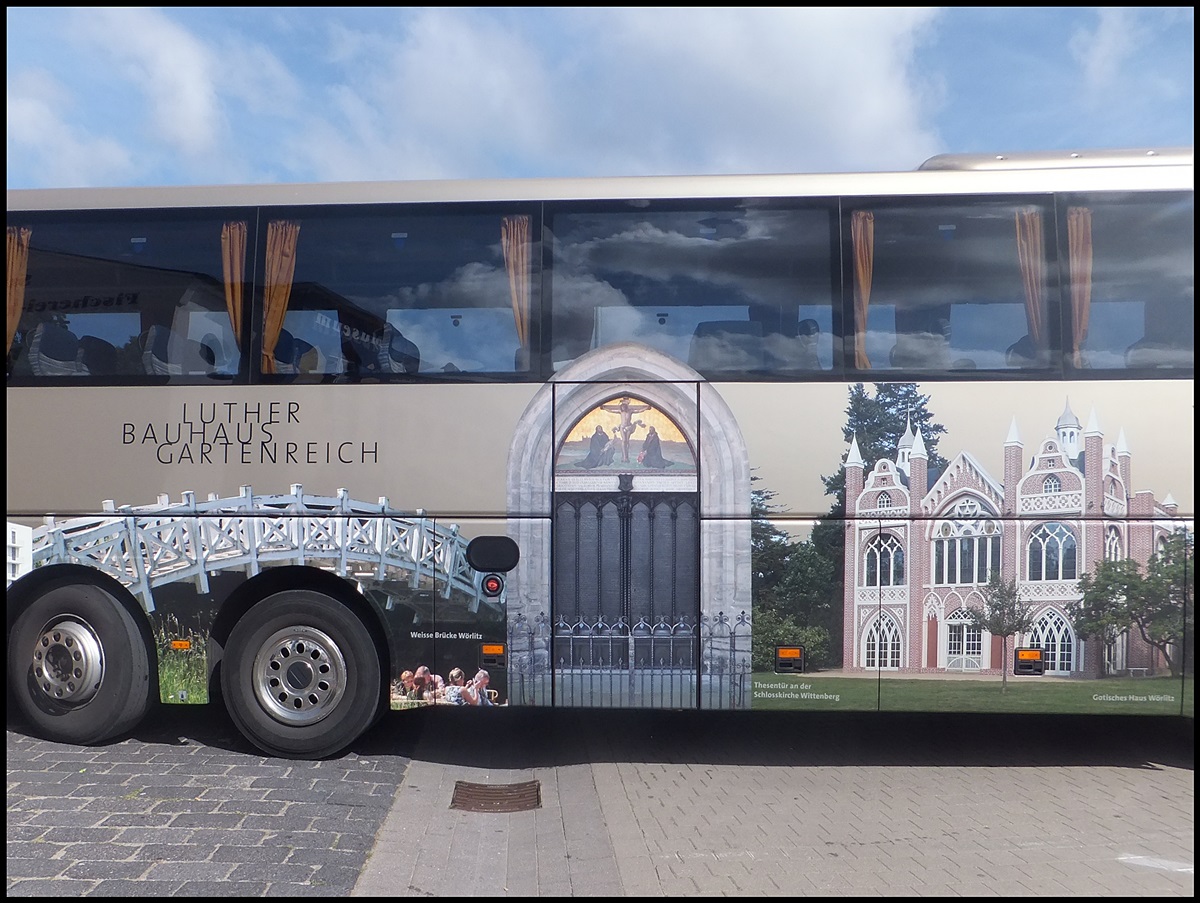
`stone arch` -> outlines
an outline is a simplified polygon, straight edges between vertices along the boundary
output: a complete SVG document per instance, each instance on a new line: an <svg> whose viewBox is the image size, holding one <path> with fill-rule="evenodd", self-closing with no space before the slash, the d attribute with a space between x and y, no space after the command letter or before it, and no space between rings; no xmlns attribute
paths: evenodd
<svg viewBox="0 0 1200 903"><path fill-rule="evenodd" d="M750 537L750 466L745 441L731 409L714 386L687 365L655 349L636 343L619 343L589 352L566 366L536 392L517 423L508 456L506 499L509 532L521 548L521 564L509 578L506 596L510 621L523 616L530 624L549 615L553 465L555 455L572 426L591 409L617 395L626 394L652 403L675 421L697 454L699 503L701 518L701 616L707 618L749 616L751 596Z"/></svg>

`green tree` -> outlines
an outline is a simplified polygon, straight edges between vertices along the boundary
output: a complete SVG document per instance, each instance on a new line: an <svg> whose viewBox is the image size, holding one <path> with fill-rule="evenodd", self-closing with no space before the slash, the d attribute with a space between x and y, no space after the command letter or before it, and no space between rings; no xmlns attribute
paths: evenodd
<svg viewBox="0 0 1200 903"><path fill-rule="evenodd" d="M1192 636L1193 618L1194 574L1193 570L1194 536L1190 531L1180 530L1170 536L1144 570L1132 559L1098 562L1094 569L1080 578L1081 599L1068 606L1068 613L1077 632L1084 636L1095 637L1110 642L1127 629L1136 628L1143 640L1161 654L1173 677L1182 665L1185 671L1190 670L1188 659L1180 660L1184 638Z"/></svg>
<svg viewBox="0 0 1200 903"><path fill-rule="evenodd" d="M1008 639L1016 634L1028 632L1035 622L1031 604L1022 601L1015 581L1001 577L998 573L993 573L986 587L982 590L983 610L967 609L974 626L1002 639L1002 657L1001 661L1002 693L1007 692L1007 676L1009 665Z"/></svg>
<svg viewBox="0 0 1200 903"><path fill-rule="evenodd" d="M894 459L906 428L919 429L929 458L930 483L945 469L947 462L938 452L939 439L947 431L943 425L935 421L928 407L929 395L920 393L915 383L875 383L873 396L861 382L849 387L843 438L848 444L854 436L868 471L882 458ZM836 615L829 622L832 652L840 664L843 628L840 608L844 597L844 527L846 515L844 460L835 473L822 477L826 494L833 498L829 511L814 527L811 537L812 550L828 562L830 583L828 593Z"/></svg>
<svg viewBox="0 0 1200 903"><path fill-rule="evenodd" d="M752 670L756 672L770 672L774 670L776 645L801 645L804 649L805 671L813 671L825 667L830 657L828 632L818 627L802 627L791 617L771 609L756 611L752 624L753 637L752 650Z"/></svg>
<svg viewBox="0 0 1200 903"><path fill-rule="evenodd" d="M774 645L802 643L806 650L806 666L810 668L828 667L833 662L831 628L841 623L841 595L834 595L834 569L828 560L818 552L811 542L798 541L770 518L779 509L773 502L775 492L764 489L753 489L751 501L752 520L751 533L754 649L763 649L761 661L767 671L773 667Z"/></svg>

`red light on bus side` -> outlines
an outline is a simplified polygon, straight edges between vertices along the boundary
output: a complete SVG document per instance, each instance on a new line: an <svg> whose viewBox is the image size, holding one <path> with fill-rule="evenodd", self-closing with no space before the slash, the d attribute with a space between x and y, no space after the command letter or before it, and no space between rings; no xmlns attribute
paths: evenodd
<svg viewBox="0 0 1200 903"><path fill-rule="evenodd" d="M501 575L497 574L487 574L482 581L482 590L487 597L496 597L503 591L504 585L504 581Z"/></svg>

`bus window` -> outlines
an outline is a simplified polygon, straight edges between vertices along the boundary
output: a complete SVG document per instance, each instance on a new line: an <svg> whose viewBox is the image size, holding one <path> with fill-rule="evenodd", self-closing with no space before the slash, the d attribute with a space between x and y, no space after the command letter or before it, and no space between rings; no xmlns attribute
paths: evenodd
<svg viewBox="0 0 1200 903"><path fill-rule="evenodd" d="M557 370L585 352L620 342L639 342L671 355L705 373L781 374L833 367L831 213L828 208L784 209L767 202L743 202L735 205L674 209L670 206L632 203L589 211L565 210L550 215L547 230L553 237L551 360Z"/></svg>
<svg viewBox="0 0 1200 903"><path fill-rule="evenodd" d="M509 212L412 212L405 207L356 211L308 209L293 218L282 211L266 224L263 322L281 325L263 328L265 358L277 374L331 376L353 379L422 375L525 372L529 369L535 317L532 267L538 256L530 231L531 216ZM294 254L294 271L290 274L275 261L286 261L289 251ZM281 319L275 305L284 306Z"/></svg>
<svg viewBox="0 0 1200 903"><path fill-rule="evenodd" d="M1194 203L1191 196L1166 193L1101 197L1094 195L1072 195L1062 203L1060 233L1065 237L1071 280L1067 294L1069 326L1065 339L1072 365L1085 369L1191 369L1194 365Z"/></svg>
<svg viewBox="0 0 1200 903"><path fill-rule="evenodd" d="M990 201L962 201L914 205L911 200L903 204L881 200L852 211L849 220L855 330L853 340L855 366L863 369L947 372L1048 366L1058 302L1047 261L1046 238L1048 217L1041 206Z"/></svg>
<svg viewBox="0 0 1200 903"><path fill-rule="evenodd" d="M234 275L244 271L229 265L227 278L221 233L235 220L206 211L204 215L174 213L142 218L116 213L73 218L68 214L44 214L30 224L25 297L10 360L11 373L35 379L75 377L98 381L152 377L209 377L218 371L236 374L240 353L226 298L233 293ZM203 347L207 337L214 347Z"/></svg>

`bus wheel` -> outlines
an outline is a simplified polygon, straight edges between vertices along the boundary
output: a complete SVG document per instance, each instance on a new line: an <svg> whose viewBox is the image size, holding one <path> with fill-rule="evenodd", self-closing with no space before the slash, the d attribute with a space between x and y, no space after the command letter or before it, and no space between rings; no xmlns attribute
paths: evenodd
<svg viewBox="0 0 1200 903"><path fill-rule="evenodd" d="M46 588L19 615L8 637L8 680L16 704L38 734L55 741L85 745L101 742L132 730L146 714L152 704L151 656L133 615L102 587L85 583L63 583Z"/></svg>
<svg viewBox="0 0 1200 903"><path fill-rule="evenodd" d="M272 595L251 607L230 632L221 668L221 689L229 715L246 738L268 754L285 758L320 758L341 752L373 724L383 698L381 660L370 632L361 619L335 598L312 590L292 589Z"/></svg>

